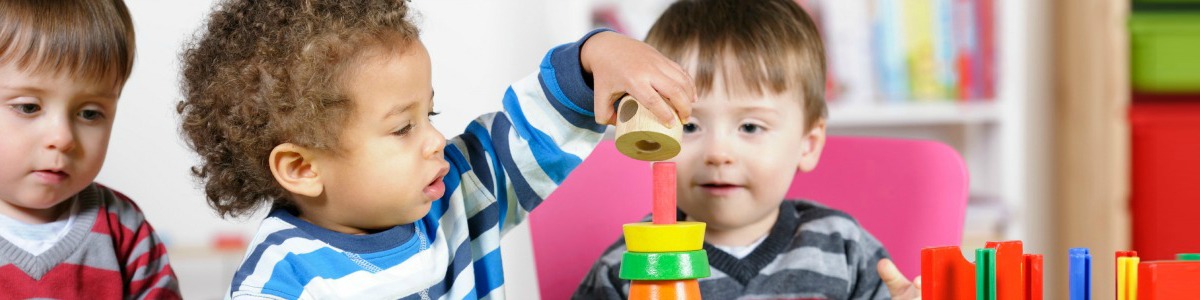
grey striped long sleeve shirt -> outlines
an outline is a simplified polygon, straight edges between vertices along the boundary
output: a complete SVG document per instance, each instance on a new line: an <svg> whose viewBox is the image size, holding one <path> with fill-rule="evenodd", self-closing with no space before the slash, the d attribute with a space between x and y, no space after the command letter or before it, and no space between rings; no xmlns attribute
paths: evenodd
<svg viewBox="0 0 1200 300"><path fill-rule="evenodd" d="M702 295L705 300L733 299L891 299L876 270L876 263L888 255L882 244L845 213L809 201L782 201L779 217L765 240L746 257L739 259L707 243L703 244L709 258L712 276L699 280ZM626 249L622 238L608 248L591 269L575 293L572 299L627 299L630 283L618 277L620 261ZM677 215L681 221L686 217L682 211Z"/></svg>

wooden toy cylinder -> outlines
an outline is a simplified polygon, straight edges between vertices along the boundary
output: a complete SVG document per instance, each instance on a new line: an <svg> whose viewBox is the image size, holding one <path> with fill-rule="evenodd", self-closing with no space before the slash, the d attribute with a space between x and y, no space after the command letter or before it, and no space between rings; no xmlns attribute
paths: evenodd
<svg viewBox="0 0 1200 300"><path fill-rule="evenodd" d="M652 223L656 224L676 224L676 167L674 162L654 162L652 167L653 185Z"/></svg>
<svg viewBox="0 0 1200 300"><path fill-rule="evenodd" d="M630 96L626 95L620 100L617 110L617 118L615 138L616 148L623 154L634 159L646 161L660 161L672 158L680 152L680 140L682 133L682 125L677 116L672 118L670 129L661 123L658 119L648 108L641 105Z"/></svg>
<svg viewBox="0 0 1200 300"><path fill-rule="evenodd" d="M630 300L701 300L699 285L697 280L693 279L691 280L680 280L648 281L636 280L631 282L629 297Z"/></svg>

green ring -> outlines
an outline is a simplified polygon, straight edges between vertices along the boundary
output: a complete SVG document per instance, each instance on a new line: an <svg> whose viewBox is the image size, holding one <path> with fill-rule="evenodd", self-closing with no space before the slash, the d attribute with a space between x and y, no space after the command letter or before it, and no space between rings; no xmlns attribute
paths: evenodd
<svg viewBox="0 0 1200 300"><path fill-rule="evenodd" d="M710 276L710 270L705 250L693 250L695 251L651 253L631 252L624 253L623 260L620 266L619 278L629 280L680 280L704 278Z"/></svg>

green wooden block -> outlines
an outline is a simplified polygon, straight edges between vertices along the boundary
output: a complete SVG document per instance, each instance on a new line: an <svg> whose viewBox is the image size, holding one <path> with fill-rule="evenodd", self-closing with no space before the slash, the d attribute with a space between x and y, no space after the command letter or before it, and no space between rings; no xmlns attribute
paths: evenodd
<svg viewBox="0 0 1200 300"><path fill-rule="evenodd" d="M704 278L710 276L710 270L705 250L693 250L695 251L651 253L625 252L619 271L619 278L629 280L680 280Z"/></svg>
<svg viewBox="0 0 1200 300"><path fill-rule="evenodd" d="M1200 261L1200 253L1181 253L1176 255L1176 260L1187 261Z"/></svg>
<svg viewBox="0 0 1200 300"><path fill-rule="evenodd" d="M976 269L976 288L977 300L997 300L996 263L996 249L983 248L981 249L976 249L976 257L975 261Z"/></svg>

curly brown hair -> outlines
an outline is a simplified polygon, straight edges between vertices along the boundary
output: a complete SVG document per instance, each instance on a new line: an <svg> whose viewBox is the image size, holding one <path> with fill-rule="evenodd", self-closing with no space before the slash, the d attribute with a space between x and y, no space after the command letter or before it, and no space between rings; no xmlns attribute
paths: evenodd
<svg viewBox="0 0 1200 300"><path fill-rule="evenodd" d="M185 139L201 158L201 164L192 168L193 175L204 184L208 204L222 217L239 217L248 215L270 202L274 207L289 206L289 193L276 182L269 168L269 154L275 146L287 143L318 150L336 150L341 129L354 107L344 92L343 76L369 51L405 48L418 38L418 29L409 21L406 0L279 0L273 1L233 0L222 2L211 15L206 26L183 52L182 92L185 98L176 105Z"/></svg>

